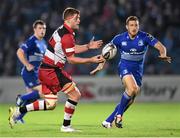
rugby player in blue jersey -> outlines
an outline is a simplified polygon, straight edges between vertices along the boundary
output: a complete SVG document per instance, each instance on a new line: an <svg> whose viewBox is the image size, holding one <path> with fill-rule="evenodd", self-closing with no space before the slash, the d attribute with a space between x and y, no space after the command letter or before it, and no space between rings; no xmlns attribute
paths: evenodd
<svg viewBox="0 0 180 138"><path fill-rule="evenodd" d="M121 58L119 62L118 69L119 75L125 88L125 91L123 92L121 100L114 110L106 120L102 122L102 126L106 128L111 128L112 126L112 122L115 121L115 123L116 127L121 128L122 128L122 120L123 114L133 102L137 94L139 93L142 82L143 70L144 61L146 53L148 49L148 46L156 48L159 52L159 58L164 61L171 63L171 57L167 57L166 49L164 45L151 35L145 32L140 31L139 28L139 21L137 17L135 16L131 16L127 18L126 22L126 26L127 32L122 33L115 36L110 43L115 45L118 49L119 52L121 56Z"/></svg>
<svg viewBox="0 0 180 138"><path fill-rule="evenodd" d="M23 65L23 67L21 73L23 79L25 84L26 90L27 93L22 95L18 95L16 101L17 99L16 103L18 106L22 106L22 104L29 104L27 103L31 101L29 100L35 100L40 98L39 92L41 88L41 85L38 79L38 69L42 60L44 54L47 47L46 40L45 42L44 38L46 31L46 25L44 21L40 20L36 20L33 24L33 28L34 34L27 39L18 49L17 52L18 59L20 60ZM21 121L22 123L24 122L22 118L24 115L25 114L21 114L17 120Z"/></svg>

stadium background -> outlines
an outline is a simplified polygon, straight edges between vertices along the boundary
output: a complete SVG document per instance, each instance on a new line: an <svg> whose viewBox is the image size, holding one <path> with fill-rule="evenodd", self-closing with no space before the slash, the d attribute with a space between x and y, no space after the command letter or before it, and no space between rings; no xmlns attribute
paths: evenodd
<svg viewBox="0 0 180 138"><path fill-rule="evenodd" d="M180 136L180 124L179 120L180 92L180 47L180 0L92 0L0 0L0 90L0 136L82 136L98 136L96 137L116 136ZM168 48L168 53L173 59L172 64L163 63L157 59L158 52L150 47L146 57L145 66L145 76L142 91L138 97L137 101L127 113L126 117L127 126L121 131L114 129L110 131L104 130L99 126L101 122L112 110L120 98L119 93L123 88L117 74L116 70L118 61L116 57L105 65L105 69L93 77L89 77L89 72L97 66L90 64L86 65L70 65L66 66L66 70L72 74L80 87L82 94L82 98L74 120L74 125L81 129L86 133L71 135L63 135L57 131L57 126L63 116L63 102L64 98L61 94L59 107L55 111L44 113L42 112L30 114L26 119L28 125L23 126L19 126L13 131L10 130L7 122L8 110L9 106L15 104L15 98L18 93L24 93L24 86L20 74L20 70L22 66L18 60L16 55L16 51L21 43L32 34L32 23L37 19L43 19L47 24L47 28L46 41L55 29L63 23L61 16L64 9L69 6L77 8L81 11L81 22L80 29L77 33L76 39L78 44L88 43L93 36L97 39L102 39L105 44L111 40L113 36L120 32L125 31L125 19L130 15L135 15L139 17L141 30L148 32L161 41ZM80 54L79 56L84 57L99 54L102 50L93 50L89 53ZM50 116L54 116L54 120L47 120Z"/></svg>
<svg viewBox="0 0 180 138"><path fill-rule="evenodd" d="M172 56L173 60L172 64L164 67L164 63L158 61L157 52L150 49L147 55L145 66L145 74L180 74L180 25L180 2L176 0L171 1L167 0L82 0L84 1L78 0L1 0L0 9L0 76L16 76L20 74L21 65L17 59L16 51L19 46L26 38L32 34L32 23L37 19L43 19L47 24L47 31L46 38L47 40L55 29L62 24L62 12L66 7L70 6L78 8L81 12L81 22L80 29L77 33L77 43L79 44L88 43L93 35L97 39L102 39L106 43L110 41L115 34L125 31L125 19L130 15L134 15L138 16L140 20L141 30L148 32L157 38L167 47L169 56ZM90 71L95 67L91 65L81 65L72 66L70 64L67 68L73 75L88 75ZM117 58L107 64L106 69L98 75L101 76L116 74ZM81 54L81 56L89 56L92 54L100 53L101 52L96 50L89 53Z"/></svg>

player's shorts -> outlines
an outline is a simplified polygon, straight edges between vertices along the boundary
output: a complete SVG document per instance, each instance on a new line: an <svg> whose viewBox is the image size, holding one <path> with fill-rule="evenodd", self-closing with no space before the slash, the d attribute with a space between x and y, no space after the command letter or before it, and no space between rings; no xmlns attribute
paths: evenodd
<svg viewBox="0 0 180 138"><path fill-rule="evenodd" d="M140 87L142 84L143 68L143 67L142 63L140 63L132 61L127 61L123 60L119 63L118 67L118 71L119 75L121 78L121 79L126 75L130 74L133 75L134 79L135 79L138 86Z"/></svg>
<svg viewBox="0 0 180 138"><path fill-rule="evenodd" d="M42 63L39 69L39 79L42 85L42 93L44 94L48 94L52 93L55 94L61 90L65 84L70 83L72 82L72 78L68 73L61 69L57 67L53 67L47 64L43 63L43 65Z"/></svg>
<svg viewBox="0 0 180 138"><path fill-rule="evenodd" d="M38 72L33 70L34 71L28 71L25 69L24 68L21 74L24 81L26 87L31 88L32 88L36 86L40 85L40 82L38 78Z"/></svg>

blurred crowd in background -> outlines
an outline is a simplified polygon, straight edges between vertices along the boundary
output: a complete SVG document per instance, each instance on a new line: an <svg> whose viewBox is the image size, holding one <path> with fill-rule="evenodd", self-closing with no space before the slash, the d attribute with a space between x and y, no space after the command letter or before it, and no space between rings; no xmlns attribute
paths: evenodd
<svg viewBox="0 0 180 138"><path fill-rule="evenodd" d="M180 13L179 0L103 0L1 0L0 9L0 76L15 76L20 75L20 71L22 66L16 55L16 51L21 43L33 33L32 24L37 18L46 21L47 27L46 39L47 41L55 29L63 23L62 17L62 13L65 8L69 6L77 8L81 11L81 22L80 29L76 34L76 40L77 44L81 44L88 43L94 35L96 40L98 39L102 39L106 45L116 34L121 33L125 31L125 21L128 16L135 15L140 19L140 29L151 34L161 41L167 48L169 57L170 55L173 59L172 64L164 63L158 59L158 54L156 50L150 47L146 57L145 66L145 74L149 75L160 74L180 74ZM86 65L70 65L66 66L66 70L74 75L88 75L90 71L96 67L96 65L88 64ZM117 74L118 54L115 58L107 63L104 70L96 75L101 76ZM101 50L91 50L91 51L78 55L82 57L89 57L96 54L100 54Z"/></svg>

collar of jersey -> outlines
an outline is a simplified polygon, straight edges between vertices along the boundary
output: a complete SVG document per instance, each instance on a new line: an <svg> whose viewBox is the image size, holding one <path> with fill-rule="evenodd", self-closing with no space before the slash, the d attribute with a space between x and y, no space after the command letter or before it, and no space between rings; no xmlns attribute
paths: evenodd
<svg viewBox="0 0 180 138"><path fill-rule="evenodd" d="M65 28L72 34L74 33L73 29L71 29L65 22L64 24Z"/></svg>
<svg viewBox="0 0 180 138"><path fill-rule="evenodd" d="M134 39L131 39L128 32L125 33L127 33L126 36L127 39L133 40L139 37L139 30Z"/></svg>

